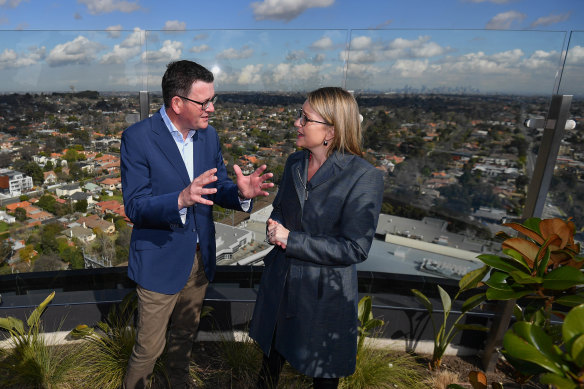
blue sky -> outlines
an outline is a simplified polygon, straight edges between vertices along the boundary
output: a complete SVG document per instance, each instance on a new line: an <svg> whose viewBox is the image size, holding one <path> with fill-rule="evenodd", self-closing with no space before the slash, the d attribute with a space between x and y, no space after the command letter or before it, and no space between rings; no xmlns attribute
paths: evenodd
<svg viewBox="0 0 584 389"><path fill-rule="evenodd" d="M217 90L305 90L324 85L341 85L350 89L392 91L410 87L418 90L460 88L488 93L550 94L558 88L564 93L584 93L584 45L584 1L580 0L297 0L217 0L213 1L79 0L0 0L0 91L45 91L74 89L121 90L159 90L160 77L169 61L181 58L197 60L217 73ZM564 73L558 73L566 50L568 54Z"/></svg>

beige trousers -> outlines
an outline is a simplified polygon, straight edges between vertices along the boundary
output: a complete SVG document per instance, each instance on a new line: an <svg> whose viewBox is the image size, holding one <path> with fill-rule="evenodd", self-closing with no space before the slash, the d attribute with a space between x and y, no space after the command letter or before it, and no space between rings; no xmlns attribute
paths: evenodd
<svg viewBox="0 0 584 389"><path fill-rule="evenodd" d="M180 388L185 386L189 379L189 367L192 345L199 323L201 311L208 283L204 270L200 251L197 251L191 273L185 286L178 294L170 295L153 292L137 286L138 304L138 323L136 340L129 360L125 377L123 382L126 389L143 388L149 388L149 380L157 359L162 353L165 347L167 327L170 319L170 325L168 339L167 368L172 388Z"/></svg>

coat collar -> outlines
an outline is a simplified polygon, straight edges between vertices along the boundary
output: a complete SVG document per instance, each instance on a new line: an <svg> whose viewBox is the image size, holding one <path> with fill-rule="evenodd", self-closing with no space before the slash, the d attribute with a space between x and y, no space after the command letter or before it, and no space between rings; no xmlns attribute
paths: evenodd
<svg viewBox="0 0 584 389"><path fill-rule="evenodd" d="M355 157L354 155L342 153L334 151L327 159L314 175L310 181L307 180L307 174L310 151L304 150L298 160L291 165L293 182L303 210L304 203L310 195L310 192L331 179L341 172Z"/></svg>

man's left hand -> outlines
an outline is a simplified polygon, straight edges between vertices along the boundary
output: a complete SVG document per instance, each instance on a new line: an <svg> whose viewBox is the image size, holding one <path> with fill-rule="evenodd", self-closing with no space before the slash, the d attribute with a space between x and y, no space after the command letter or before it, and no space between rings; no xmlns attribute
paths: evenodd
<svg viewBox="0 0 584 389"><path fill-rule="evenodd" d="M273 173L267 173L263 174L267 167L265 164L261 166L248 176L244 176L239 165L232 165L237 178L237 184L239 191L245 198L250 199L259 196L269 196L269 193L265 189L273 187L274 183L264 182L273 177Z"/></svg>

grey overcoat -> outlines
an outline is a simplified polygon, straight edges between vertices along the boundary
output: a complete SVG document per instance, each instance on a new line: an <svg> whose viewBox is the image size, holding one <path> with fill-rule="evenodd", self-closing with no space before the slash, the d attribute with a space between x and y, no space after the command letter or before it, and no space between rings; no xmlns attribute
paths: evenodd
<svg viewBox="0 0 584 389"><path fill-rule="evenodd" d="M308 151L304 150L293 154L288 158L281 183L273 205L272 219L277 220L290 230L286 250L276 247L264 258L265 265L250 327L250 336L257 341L263 352L269 355L273 339L276 350L298 371L308 376L329 378L351 375L355 369L358 317L357 316L358 292L356 264L366 259L374 236L382 201L383 187L382 173L360 157L351 154L333 153L319 169L307 184Z"/></svg>

